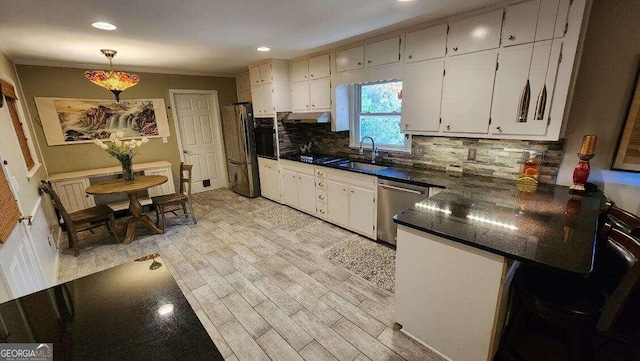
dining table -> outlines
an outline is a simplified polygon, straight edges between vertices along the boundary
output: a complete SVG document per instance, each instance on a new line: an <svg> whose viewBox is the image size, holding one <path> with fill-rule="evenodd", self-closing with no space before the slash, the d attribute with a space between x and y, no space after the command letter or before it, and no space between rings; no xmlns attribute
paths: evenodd
<svg viewBox="0 0 640 361"><path fill-rule="evenodd" d="M147 228L156 234L163 233L162 229L146 215L142 214L142 206L138 198L139 193L148 189L162 184L168 181L168 177L161 175L144 175L142 176L137 176L131 181L127 181L123 179L110 180L92 185L86 188L85 193L93 195L103 195L124 194L128 195L130 216L127 220L120 233L126 233L122 243L127 244L132 242L135 237L137 227L141 225Z"/></svg>

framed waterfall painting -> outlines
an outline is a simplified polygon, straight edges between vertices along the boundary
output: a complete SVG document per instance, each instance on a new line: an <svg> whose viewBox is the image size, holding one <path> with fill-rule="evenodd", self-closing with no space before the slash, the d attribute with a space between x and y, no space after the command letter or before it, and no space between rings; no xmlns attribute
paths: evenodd
<svg viewBox="0 0 640 361"><path fill-rule="evenodd" d="M640 69L636 77L636 81L627 112L627 114L622 132L620 136L617 151L614 158L612 169L619 170L636 171L640 171Z"/></svg>
<svg viewBox="0 0 640 361"><path fill-rule="evenodd" d="M36 97L35 102L48 145L65 145L91 142L95 139L108 140L112 132L123 131L126 138L143 137L169 137L170 133L164 99L154 99L122 100L118 103L112 100Z"/></svg>

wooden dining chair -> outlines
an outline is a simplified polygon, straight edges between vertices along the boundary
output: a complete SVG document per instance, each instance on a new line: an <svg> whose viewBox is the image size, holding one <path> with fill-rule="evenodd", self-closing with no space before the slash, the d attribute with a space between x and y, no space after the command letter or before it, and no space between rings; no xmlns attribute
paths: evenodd
<svg viewBox="0 0 640 361"><path fill-rule="evenodd" d="M197 224L197 220L195 215L191 198L192 188L192 173L193 165L188 165L183 162L180 165L180 189L178 193L153 197L152 198L152 202L155 209L157 224L160 226L161 221L163 233L166 232L166 221L165 214L170 212L177 216L176 211L180 209L177 205L181 207L186 219L190 216L187 210L187 204L189 207L191 216L194 224Z"/></svg>
<svg viewBox="0 0 640 361"><path fill-rule="evenodd" d="M553 329L562 330L567 339L569 360L593 360L593 339L597 334L606 338L616 335L629 338L628 343L638 342L639 325L637 319L629 316L640 313L638 302L640 295L640 240L608 223L603 226L601 244L596 254L596 262L593 274L587 278L566 276L537 267L529 266L520 267L514 278L515 295L512 307L512 319L507 330L502 348L502 359L511 359L514 352L517 352L514 341L517 334L523 333L529 320L534 317Z"/></svg>
<svg viewBox="0 0 640 361"><path fill-rule="evenodd" d="M608 200L602 208L602 224L606 223L610 223L614 226L630 234L635 237L640 238L640 217L616 206L614 202Z"/></svg>
<svg viewBox="0 0 640 361"><path fill-rule="evenodd" d="M40 190L48 195L55 210L59 213L63 220L67 235L69 248L73 247L75 257L79 255L78 233L96 228L101 226L105 226L110 234L119 242L116 230L114 213L112 209L106 205L102 204L94 207L70 213L66 211L59 197L49 182L41 180Z"/></svg>

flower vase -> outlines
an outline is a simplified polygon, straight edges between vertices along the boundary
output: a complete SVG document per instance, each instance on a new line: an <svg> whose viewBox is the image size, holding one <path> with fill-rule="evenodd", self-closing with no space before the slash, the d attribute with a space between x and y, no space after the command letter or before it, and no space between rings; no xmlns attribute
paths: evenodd
<svg viewBox="0 0 640 361"><path fill-rule="evenodd" d="M132 159L127 157L120 159L120 162L122 167L123 175L123 179L127 182L133 181L134 179L134 174L132 166Z"/></svg>

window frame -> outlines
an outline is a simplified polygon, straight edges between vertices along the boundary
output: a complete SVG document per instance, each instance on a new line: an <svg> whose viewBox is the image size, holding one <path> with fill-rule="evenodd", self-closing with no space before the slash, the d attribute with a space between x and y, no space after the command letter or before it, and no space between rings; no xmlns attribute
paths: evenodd
<svg viewBox="0 0 640 361"><path fill-rule="evenodd" d="M402 82L402 80L394 79L389 80L385 80L356 84L351 85L349 90L350 124L350 148L359 150L361 137L360 130L360 116L398 116L401 121L402 118L402 110L398 113L361 113L361 107L362 103L361 96L361 87L364 86L389 83ZM401 129L400 133L404 135L405 139L405 146L396 146L388 144L378 144L376 141L376 147L378 150L410 153L411 151L412 138L410 134L404 134ZM371 150L371 142L368 141L361 145L363 149Z"/></svg>

